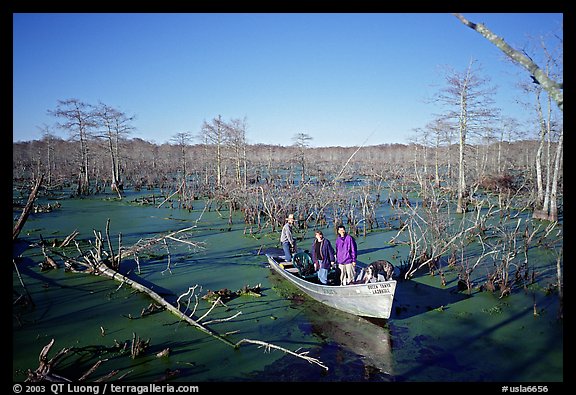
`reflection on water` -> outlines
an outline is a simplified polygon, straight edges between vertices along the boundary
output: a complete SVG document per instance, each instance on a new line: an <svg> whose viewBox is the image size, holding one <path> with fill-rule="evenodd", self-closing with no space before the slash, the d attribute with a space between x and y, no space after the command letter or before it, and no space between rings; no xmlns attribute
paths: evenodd
<svg viewBox="0 0 576 395"><path fill-rule="evenodd" d="M350 352L359 355L365 366L364 370L366 378L381 377L393 377L393 367L392 344L389 331L384 320L373 322L363 318L340 312L320 304L310 302L305 316L309 317L312 327L312 333L328 342L333 342Z"/></svg>
<svg viewBox="0 0 576 395"><path fill-rule="evenodd" d="M303 320L300 326L302 331L321 340L321 353L323 362L330 367L330 371L321 376L309 370L309 374L296 375L293 361L288 365L293 367L288 369L291 380L302 381L318 380L323 381L393 381L393 366L392 343L387 321L382 319L368 319L345 313L327 306L310 298L278 276L272 273L271 277L280 296L291 300L294 309L298 309Z"/></svg>

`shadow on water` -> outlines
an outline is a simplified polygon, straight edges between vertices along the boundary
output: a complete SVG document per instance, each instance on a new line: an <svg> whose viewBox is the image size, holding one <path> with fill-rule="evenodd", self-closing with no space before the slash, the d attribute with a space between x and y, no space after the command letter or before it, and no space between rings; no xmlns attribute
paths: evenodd
<svg viewBox="0 0 576 395"><path fill-rule="evenodd" d="M445 337L452 339L449 343L435 341L435 336L422 334L411 339L406 343L400 340L396 346L405 349L412 349L412 367L397 374L396 380L400 382L417 381L440 381L447 382L466 381L470 382L489 381L543 381L551 381L562 380L563 374L561 366L556 366L557 362L548 366L548 360L554 360L559 348L557 342L549 339L539 339L535 335L534 347L545 352L532 352L513 340L523 333L516 328L523 328L521 322L532 319L532 308L529 307L497 323L486 325L480 322L470 323L471 327L465 328L447 322L443 331ZM393 331L395 337L407 339L409 329L394 326ZM509 336L502 336L503 332Z"/></svg>
<svg viewBox="0 0 576 395"><path fill-rule="evenodd" d="M453 304L469 298L470 296L459 292L456 286L448 288L439 288L427 285L416 281L408 280L398 281L395 293L391 318L395 320L403 320L435 309L446 310Z"/></svg>
<svg viewBox="0 0 576 395"><path fill-rule="evenodd" d="M27 281L34 280L41 284L41 287L45 289L51 288L58 289L62 289L73 293L90 294L94 294L106 289L107 286L99 287L92 283L88 285L74 284L76 285L67 285L59 278L52 278L34 269L38 267L38 263L29 258L18 258L18 268L20 275L26 277ZM20 286L16 289L20 290Z"/></svg>
<svg viewBox="0 0 576 395"><path fill-rule="evenodd" d="M105 365L88 376L88 380L98 380L115 370L107 370L106 365L115 365L117 373L111 377L115 380L123 374L119 372L130 372L129 376L132 381L149 382L157 382L177 376L194 377L206 372L210 369L203 364L191 362L174 369L166 368L163 376L156 372L152 373L145 367L155 360L162 359L168 360L168 356L160 357L156 355L167 350L171 358L176 358L184 352L178 351L184 348L190 348L189 342L172 341L150 346L147 350L147 356L135 359L126 357L131 348L120 342L113 346L92 345L81 347L72 347L59 365L61 374L65 377L78 378L80 374L87 372L97 363L105 361Z"/></svg>
<svg viewBox="0 0 576 395"><path fill-rule="evenodd" d="M13 242L13 257L15 257L19 256L25 251L29 248L29 243L26 242L19 239L17 239L17 240Z"/></svg>
<svg viewBox="0 0 576 395"><path fill-rule="evenodd" d="M141 276L136 273L138 268L137 263L133 260L126 260L122 262L121 273L130 279L150 289L158 294L167 300L172 303L178 298L173 291L166 288L160 286L152 282L147 280Z"/></svg>
<svg viewBox="0 0 576 395"><path fill-rule="evenodd" d="M376 252L394 248L396 248L395 246L391 245L390 246L378 247L374 248L360 249L358 251L358 255L369 254Z"/></svg>

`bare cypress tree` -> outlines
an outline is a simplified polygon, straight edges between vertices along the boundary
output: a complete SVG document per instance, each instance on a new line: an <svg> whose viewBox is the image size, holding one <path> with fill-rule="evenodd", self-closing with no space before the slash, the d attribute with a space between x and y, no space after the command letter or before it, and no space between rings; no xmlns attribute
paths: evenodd
<svg viewBox="0 0 576 395"><path fill-rule="evenodd" d="M301 182L304 183L306 182L306 150L309 146L309 142L314 138L308 134L302 132L296 134L292 139L294 142L293 146L298 149L298 161L301 167Z"/></svg>
<svg viewBox="0 0 576 395"><path fill-rule="evenodd" d="M469 138L476 136L481 132L486 129L496 116L496 111L493 107L495 88L488 86L489 79L481 77L475 65L475 61L471 60L466 70L462 74L451 70L446 77L447 86L439 92L436 99L439 104L446 106L447 112L443 119L448 123L453 123L459 135L459 145L457 193L457 213L465 212L469 197L466 179L467 165L467 152L470 145Z"/></svg>
<svg viewBox="0 0 576 395"><path fill-rule="evenodd" d="M444 122L440 119L436 119L425 126L431 130L434 136L435 147L434 152L434 157L435 169L434 178L436 187L440 188L442 178L449 177L450 157L451 136L452 132L449 125ZM444 170L447 176L441 177L441 169L445 164L448 168ZM440 159L444 156L444 160ZM444 151L445 155L442 154Z"/></svg>
<svg viewBox="0 0 576 395"><path fill-rule="evenodd" d="M542 97L544 92L542 87L536 84L532 84L526 89L535 93L536 110L538 118L540 141L535 160L536 174L537 198L536 205L532 218L554 221L558 218L556 198L556 194L559 169L563 138L563 127L559 124L560 122L554 119L554 113L552 103L552 98L549 94ZM546 75L550 74L552 66L557 62L544 46L546 57ZM553 143L554 140L558 141L556 151L555 158L552 157ZM542 100L547 101L543 109ZM553 135L557 132L557 136Z"/></svg>
<svg viewBox="0 0 576 395"><path fill-rule="evenodd" d="M526 54L513 48L503 39L494 33L484 25L475 23L470 21L460 14L456 13L452 14L457 18L465 25L479 33L498 48L514 62L529 72L533 82L538 88L546 91L550 99L555 101L559 109L563 112L563 83L556 80L556 76L551 75L550 70L550 64L561 65L562 51L558 59L554 58L543 43L541 44L546 55L546 67L543 69L537 64ZM550 203L552 190L557 191L557 185L551 185L551 179L549 169L547 179L546 192L544 195L541 177L542 174L539 168L541 157L541 147L537 155L537 160L536 164L537 168L538 202L533 216L536 218L553 220L557 219L557 211L556 202ZM563 137L563 127L561 130L555 158L555 166L561 166L561 162L560 158L561 154ZM541 143L543 139L542 135L546 133L545 128L542 124L543 117L540 116ZM558 175L560 169L555 167L554 174Z"/></svg>
<svg viewBox="0 0 576 395"><path fill-rule="evenodd" d="M97 124L99 131L97 137L105 140L110 157L111 171L111 188L121 199L122 182L120 178L120 140L126 137L133 128L130 123L134 118L134 116L128 116L124 113L103 103L99 103L94 110L92 115L94 120Z"/></svg>
<svg viewBox="0 0 576 395"><path fill-rule="evenodd" d="M216 181L216 188L220 189L222 185L223 167L223 148L226 142L226 126L222 119L220 114L209 123L205 121L202 126L200 134L200 138L215 149Z"/></svg>
<svg viewBox="0 0 576 395"><path fill-rule="evenodd" d="M46 146L46 172L45 170L46 178L46 182L49 187L52 183L52 171L54 164L54 157L53 159L54 151L54 141L56 137L51 131L49 126L44 124L41 129L42 133L42 140Z"/></svg>
<svg viewBox="0 0 576 395"><path fill-rule="evenodd" d="M246 133L247 121L245 117L244 119L232 119L229 124L226 125L227 141L232 149L234 157L236 181L238 185L242 185L245 189L247 186L247 163L246 146L247 146Z"/></svg>
<svg viewBox="0 0 576 395"><path fill-rule="evenodd" d="M189 146L189 142L192 138L192 134L189 132L180 132L175 135L171 140L179 147L180 153L180 159L182 175L184 182L185 182L188 173L187 166L186 158L187 148Z"/></svg>
<svg viewBox="0 0 576 395"><path fill-rule="evenodd" d="M187 189L189 189L187 182L189 171L186 158L190 141L193 137L190 132L179 132L171 139L179 149L180 157L180 165L181 181L178 181L178 186L175 193L180 192L179 207L183 206L188 208L189 210L192 209L193 193Z"/></svg>
<svg viewBox="0 0 576 395"><path fill-rule="evenodd" d="M91 110L92 106L77 99L59 100L55 110L48 110L48 114L64 120L58 126L70 133L72 139L79 142L80 146L80 163L77 193L80 195L88 195L90 191L89 162L89 151L88 144L93 129L95 125Z"/></svg>
<svg viewBox="0 0 576 395"><path fill-rule="evenodd" d="M520 125L517 119L510 117L505 117L500 128L501 134L498 143L498 148L496 162L496 171L501 174L507 171L510 166L510 159L509 148L511 143L516 140L519 135L519 127Z"/></svg>

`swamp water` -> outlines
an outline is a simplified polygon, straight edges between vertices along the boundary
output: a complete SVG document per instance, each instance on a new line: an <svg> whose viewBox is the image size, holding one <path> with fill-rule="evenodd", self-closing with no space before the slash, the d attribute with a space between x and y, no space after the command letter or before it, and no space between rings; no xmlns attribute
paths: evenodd
<svg viewBox="0 0 576 395"><path fill-rule="evenodd" d="M63 360L58 373L73 378L86 371L99 359L105 360L87 380L92 381L114 370L128 382L153 382L164 379L175 382L478 382L562 382L564 378L563 361L563 323L557 320L558 297L544 293L545 286L555 281L554 266L549 257L542 259L542 281L503 300L492 294L474 291L471 296L456 291L456 279L453 273L446 274L447 284L443 288L438 277L424 273L411 280L398 282L392 315L388 321L369 320L338 312L313 301L270 271L264 253L279 250L278 235L266 235L259 238L245 235L241 216L235 216L232 227L215 211L203 211L203 203L198 201L192 211L138 205L132 202L139 194L128 194L121 202L104 196L61 200L62 207L49 213L31 215L13 248L20 275L35 305L13 308L13 381L24 381L26 369L37 369L39 353L51 340L55 341L48 358L66 346L78 350ZM182 322L173 314L163 311L140 318L141 311L152 302L148 297L107 278L64 271L62 259L55 257L61 268L42 272L37 264L43 259L40 248L29 246L42 238L62 240L76 229L80 232L76 240L93 239L93 230L104 232L109 217L112 246L117 249L119 232L125 248L140 240L157 237L172 231L194 226L191 240L205 243L204 250L194 250L185 245L170 245L171 260L169 268L165 249L158 247L155 255L140 258L140 271L133 258L123 261L122 271L160 293L171 294L174 300L196 284L198 296L224 288L234 291L261 283L262 297L240 296L213 310L204 321L227 318L242 312L233 319L207 325L234 343L244 339L260 340L295 352L303 352L327 365L328 370L282 351L245 343L237 349ZM395 264L406 257L406 248L387 244L396 231L377 231L357 238L360 264L386 258ZM133 359L113 346L131 341L134 335L151 341L145 354ZM200 299L195 318L208 311L210 303ZM13 290L24 292L17 273L13 269ZM310 229L299 247L308 248L314 237ZM157 357L157 353L167 348L171 350L169 356ZM324 232L331 241L336 240L329 228ZM538 259L538 251L532 251L531 259Z"/></svg>

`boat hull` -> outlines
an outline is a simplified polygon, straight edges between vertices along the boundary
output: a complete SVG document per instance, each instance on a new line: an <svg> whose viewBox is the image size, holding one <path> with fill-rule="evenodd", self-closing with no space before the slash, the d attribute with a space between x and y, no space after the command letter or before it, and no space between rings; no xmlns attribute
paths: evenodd
<svg viewBox="0 0 576 395"><path fill-rule="evenodd" d="M396 286L396 280L363 284L356 284L341 286L319 284L308 281L293 274L283 268L278 261L272 255L266 254L271 268L277 273L292 283L312 298L333 308L358 316L388 319L390 317Z"/></svg>

